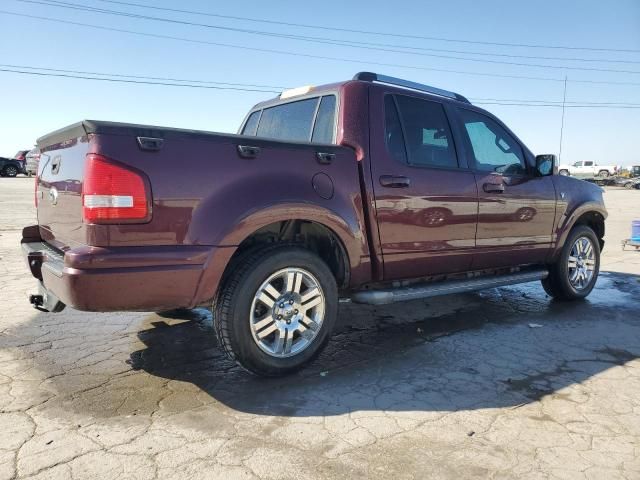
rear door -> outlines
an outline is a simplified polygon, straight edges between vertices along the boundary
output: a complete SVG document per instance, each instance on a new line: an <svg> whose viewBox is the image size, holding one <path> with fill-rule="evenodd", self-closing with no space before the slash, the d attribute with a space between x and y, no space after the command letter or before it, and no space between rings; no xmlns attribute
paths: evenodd
<svg viewBox="0 0 640 480"><path fill-rule="evenodd" d="M596 172L596 166L595 166L593 161L585 161L584 164L584 171L585 175L590 176L595 174Z"/></svg>
<svg viewBox="0 0 640 480"><path fill-rule="evenodd" d="M479 202L476 248L472 268L477 269L543 262L551 245L555 213L556 196L552 178L536 176L525 156L525 151L517 140L500 124L490 117L473 110L459 108L459 122L467 143L468 161L474 172Z"/></svg>
<svg viewBox="0 0 640 480"><path fill-rule="evenodd" d="M381 87L372 87L370 97L372 175L379 234L384 264L384 280L420 277L430 275L457 272L469 269L474 248L477 216L477 193L474 175L467 167L463 158L460 162L458 146L449 123L446 106L439 102L408 94L391 94Z"/></svg>

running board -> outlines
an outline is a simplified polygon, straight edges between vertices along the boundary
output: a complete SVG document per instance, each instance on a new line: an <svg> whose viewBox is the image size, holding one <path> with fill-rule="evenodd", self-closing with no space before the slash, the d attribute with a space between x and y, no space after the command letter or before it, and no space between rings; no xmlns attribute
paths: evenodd
<svg viewBox="0 0 640 480"><path fill-rule="evenodd" d="M351 296L351 300L356 303L379 305L451 294L468 292L528 282L545 279L548 275L548 269L535 270L502 275L460 280L452 280L434 283L378 290L367 290L355 292Z"/></svg>

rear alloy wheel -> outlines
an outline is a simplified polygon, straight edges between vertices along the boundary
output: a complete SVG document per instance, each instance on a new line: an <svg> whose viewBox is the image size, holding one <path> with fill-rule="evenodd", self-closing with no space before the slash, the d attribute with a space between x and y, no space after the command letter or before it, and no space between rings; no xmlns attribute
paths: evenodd
<svg viewBox="0 0 640 480"><path fill-rule="evenodd" d="M320 330L324 319L325 301L323 290L318 281L308 270L297 267L283 269L271 275L259 288L252 303L250 313L250 323L253 339L261 350L276 358L284 358L298 354L310 346Z"/></svg>
<svg viewBox="0 0 640 480"><path fill-rule="evenodd" d="M272 247L246 255L233 268L232 272L225 281L214 307L214 322L218 338L227 355L250 372L267 376L283 375L297 370L317 356L329 340L329 336L337 317L338 296L335 278L326 264L314 253L298 247L289 245Z"/></svg>
<svg viewBox="0 0 640 480"><path fill-rule="evenodd" d="M559 171L559 175L564 176L569 176L569 171L565 169Z"/></svg>
<svg viewBox="0 0 640 480"><path fill-rule="evenodd" d="M548 294L559 300L574 300L584 298L589 294L595 285L598 276L600 263L600 244L593 230L586 225L579 225L572 230L555 264L551 265L548 277L542 283L545 290Z"/></svg>
<svg viewBox="0 0 640 480"><path fill-rule="evenodd" d="M12 165L8 165L10 166L6 166L3 172L4 176L11 177L16 177L19 172L17 168L18 167L16 167Z"/></svg>
<svg viewBox="0 0 640 480"><path fill-rule="evenodd" d="M597 174L601 177L606 178L609 176L609 172L606 170L602 170Z"/></svg>

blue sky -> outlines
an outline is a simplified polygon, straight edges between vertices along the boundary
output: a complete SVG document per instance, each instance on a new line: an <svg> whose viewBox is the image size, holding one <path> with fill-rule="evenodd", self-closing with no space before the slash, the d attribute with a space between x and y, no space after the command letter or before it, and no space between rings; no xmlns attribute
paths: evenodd
<svg viewBox="0 0 640 480"><path fill-rule="evenodd" d="M537 2L451 0L447 2L419 1L324 1L321 10L306 1L254 1L214 2L202 0L128 0L137 3L223 14L354 29L487 42L637 50L633 53L513 47L379 36L281 26L150 10L89 0L66 0L79 4L216 25L354 41L385 43L413 47L517 55L595 59L607 62L587 62L495 57L435 52L429 53L525 63L635 71L639 74L508 65L369 50L99 14L9 0L2 0L0 10L131 30L245 46L351 59L355 62L316 59L125 34L8 15L0 12L0 64L214 81L289 86L326 83L349 78L357 71L375 71L453 90L473 99L483 98L562 101L563 82L494 77L436 71L440 69L490 74L543 77L559 80L568 75L567 100L578 102L622 102L640 104L640 4L637 0ZM256 102L272 97L273 93L229 91L112 83L32 76L0 72L0 156L12 156L18 149L30 147L38 136L84 118L109 120L229 132L235 132L247 110ZM562 161L592 160L617 164L640 164L639 142L640 109L574 108L566 109ZM558 153L561 117L560 108L487 105L488 109L504 120L535 153ZM626 82L638 85L580 84L573 80ZM378 66L371 62L400 64L405 66Z"/></svg>

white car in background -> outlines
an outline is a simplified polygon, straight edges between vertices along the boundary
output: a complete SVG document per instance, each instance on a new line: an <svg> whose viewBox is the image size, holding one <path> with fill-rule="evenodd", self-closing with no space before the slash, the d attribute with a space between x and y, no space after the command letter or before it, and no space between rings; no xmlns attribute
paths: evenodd
<svg viewBox="0 0 640 480"><path fill-rule="evenodd" d="M565 164L559 166L558 171L560 175L582 177L592 177L596 176L603 177L607 177L613 175L617 172L617 167L613 165L601 165L593 161L578 161L571 165Z"/></svg>

